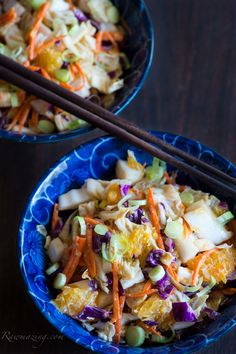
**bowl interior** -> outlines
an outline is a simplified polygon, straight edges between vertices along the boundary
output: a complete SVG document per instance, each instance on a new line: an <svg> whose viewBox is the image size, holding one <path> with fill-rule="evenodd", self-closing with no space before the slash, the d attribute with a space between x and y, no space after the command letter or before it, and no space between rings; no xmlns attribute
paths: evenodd
<svg viewBox="0 0 236 354"><path fill-rule="evenodd" d="M123 50L129 57L131 65L130 69L125 72L124 77L125 83L124 88L117 92L115 101L110 110L115 114L120 113L134 98L142 87L152 62L154 46L154 39L153 28L148 11L143 0L134 0L130 1L114 0L114 4L119 8L121 14L122 20L127 28L127 41L124 46ZM48 135L29 135L10 132L0 129L0 138L27 142L31 143L35 142L40 143L54 142L82 135L95 128L88 126L87 127L77 130L69 132L64 132ZM138 36L135 34L138 28Z"/></svg>
<svg viewBox="0 0 236 354"><path fill-rule="evenodd" d="M43 177L30 198L21 223L18 242L18 251L21 271L29 293L40 310L52 325L75 342L98 353L184 353L190 353L216 340L236 324L236 303L233 299L216 321L209 323L205 328L201 328L185 339L160 347L136 348L129 348L123 345L119 347L111 343L106 342L90 334L81 327L78 322L59 312L50 302L53 292L44 274L47 261L44 250L44 238L36 230L36 224L47 225L50 220L53 206L59 195L66 192L72 188L80 187L88 177L110 179L114 176L114 170L117 159L126 157L127 149L133 150L139 161L151 163L152 157L142 151L132 147L111 137L97 139L79 147L63 158ZM158 137L209 163L214 163L215 166L236 176L236 169L232 164L212 150L198 143L179 136L165 133L153 133ZM201 187L196 180L187 179L188 183L196 187ZM181 173L179 178L186 181L187 177Z"/></svg>

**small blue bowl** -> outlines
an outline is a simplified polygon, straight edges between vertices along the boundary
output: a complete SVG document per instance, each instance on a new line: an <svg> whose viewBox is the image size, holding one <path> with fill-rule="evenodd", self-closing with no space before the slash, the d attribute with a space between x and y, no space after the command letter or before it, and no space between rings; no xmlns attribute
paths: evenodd
<svg viewBox="0 0 236 354"><path fill-rule="evenodd" d="M127 107L138 93L142 87L144 83L152 63L154 48L154 34L153 27L148 10L145 4L144 0L134 0L130 1L118 0L113 0L113 2L120 11L122 17L125 21L130 29L130 34L125 51L131 60L131 67L124 76L125 82L125 87L117 92L115 101L111 111L117 115ZM64 132L48 135L35 135L19 134L15 132L9 132L0 128L0 138L21 142L34 143L49 143L64 140L75 137L79 137L95 128L88 125L87 127L69 132ZM138 31L138 36L136 35Z"/></svg>
<svg viewBox="0 0 236 354"><path fill-rule="evenodd" d="M42 178L29 200L20 226L18 244L18 252L21 271L28 291L39 309L50 323L62 333L76 343L98 353L111 353L133 354L156 353L160 354L191 353L214 342L236 325L236 302L232 301L224 310L218 319L196 333L186 338L164 346L139 348L131 348L125 345L116 346L112 343L106 342L91 334L81 327L79 323L71 318L59 312L50 301L52 297L52 292L44 272L47 264L47 260L44 249L44 238L36 230L36 224L48 225L52 214L53 205L57 200L59 195L73 188L78 188L89 178L110 179L114 177L114 172L116 161L121 158L126 158L128 148L133 150L138 160L143 163L152 163L152 157L141 150L131 147L127 144L111 137L102 137L82 145L64 157ZM195 141L171 134L155 132L154 135L202 160L214 165L224 171L236 177L236 167L211 149ZM187 179L189 184L196 184L196 181ZM186 181L187 176L181 176Z"/></svg>

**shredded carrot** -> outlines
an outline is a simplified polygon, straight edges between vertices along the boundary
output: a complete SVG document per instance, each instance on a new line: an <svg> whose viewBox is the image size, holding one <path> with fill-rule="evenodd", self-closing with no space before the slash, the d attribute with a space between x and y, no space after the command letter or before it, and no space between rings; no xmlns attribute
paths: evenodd
<svg viewBox="0 0 236 354"><path fill-rule="evenodd" d="M113 308L113 316L111 322L115 323L115 339L117 343L120 337L120 327L119 323L121 316L121 312L119 294L118 281L119 283L118 274L118 262L115 260L113 264ZM117 323L118 321L118 325Z"/></svg>
<svg viewBox="0 0 236 354"><path fill-rule="evenodd" d="M194 286L197 284L199 272L201 267L206 259L211 253L216 252L219 250L217 249L211 249L211 250L204 252L199 259L197 263L193 272L192 278L192 282Z"/></svg>
<svg viewBox="0 0 236 354"><path fill-rule="evenodd" d="M50 1L46 1L40 8L37 13L36 17L31 30L30 31L28 35L29 41L29 60L33 60L35 55L35 43L36 37L38 33L40 26L43 21L47 11L50 5Z"/></svg>
<svg viewBox="0 0 236 354"><path fill-rule="evenodd" d="M116 333L115 338L116 343L118 344L120 343L121 329L122 323L122 319L123 311L125 303L125 296L120 296L119 301L120 309L119 313L119 317L115 324L115 329Z"/></svg>
<svg viewBox="0 0 236 354"><path fill-rule="evenodd" d="M224 288L226 289L222 289L223 294L226 295L235 295L236 293L236 288Z"/></svg>
<svg viewBox="0 0 236 354"><path fill-rule="evenodd" d="M57 107L54 107L54 110L55 114L61 113L62 111L62 109Z"/></svg>
<svg viewBox="0 0 236 354"><path fill-rule="evenodd" d="M152 286L152 283L149 279L144 286L143 290L144 292L150 290Z"/></svg>
<svg viewBox="0 0 236 354"><path fill-rule="evenodd" d="M152 223L156 230L157 234L157 243L158 247L164 250L165 249L163 241L160 230L159 219L158 215L157 214L157 207L154 198L152 189L151 188L148 190L147 201Z"/></svg>
<svg viewBox="0 0 236 354"><path fill-rule="evenodd" d="M14 114L13 119L11 123L8 127L7 130L9 131L13 129L17 123L17 122L25 120L24 117L26 116L26 120L28 115L27 112L27 110L29 107L30 102L32 101L32 97L29 97L22 106L18 108L18 109L14 111ZM25 115L27 114L27 116ZM24 125L24 122L23 123Z"/></svg>
<svg viewBox="0 0 236 354"><path fill-rule="evenodd" d="M74 10L75 8L74 4L73 4L72 0L66 0L66 1L70 6L70 10Z"/></svg>
<svg viewBox="0 0 236 354"><path fill-rule="evenodd" d="M85 75L79 63L75 63L75 65L77 69L79 74L80 74L81 80L82 81L80 86L75 88L74 91L78 91L82 89L85 85Z"/></svg>
<svg viewBox="0 0 236 354"><path fill-rule="evenodd" d="M139 320L138 325L148 332L149 332L158 336L161 336L161 333L160 332L155 330L153 327L149 326L143 322L141 320L140 322Z"/></svg>
<svg viewBox="0 0 236 354"><path fill-rule="evenodd" d="M167 270L174 280L178 282L179 280L179 278L175 271L171 265L167 266L168 265L163 265L163 267Z"/></svg>
<svg viewBox="0 0 236 354"><path fill-rule="evenodd" d="M43 78L44 77L49 80L51 80L51 77L50 76L44 68L40 68Z"/></svg>
<svg viewBox="0 0 236 354"><path fill-rule="evenodd" d="M187 238L191 233L191 229L188 223L183 219L183 220L184 236L183 234L184 238Z"/></svg>
<svg viewBox="0 0 236 354"><path fill-rule="evenodd" d="M70 65L70 69L73 75L76 76L78 72L78 69L76 65L72 63Z"/></svg>
<svg viewBox="0 0 236 354"><path fill-rule="evenodd" d="M30 65L26 67L28 68L26 69L28 69L32 71L37 71L41 70L41 68L37 66Z"/></svg>
<svg viewBox="0 0 236 354"><path fill-rule="evenodd" d="M62 35L48 40L46 41L37 48L35 50L35 57L39 55L42 51L53 46L56 42L60 41L66 36Z"/></svg>
<svg viewBox="0 0 236 354"><path fill-rule="evenodd" d="M167 171L165 171L164 174L164 176L166 180L167 184L172 184L173 182Z"/></svg>
<svg viewBox="0 0 236 354"><path fill-rule="evenodd" d="M62 83L61 81L60 86L61 86L69 90L70 91L74 91L74 88L70 85L66 83Z"/></svg>
<svg viewBox="0 0 236 354"><path fill-rule="evenodd" d="M30 128L36 128L38 126L39 114L35 111L32 112L32 117L29 123Z"/></svg>
<svg viewBox="0 0 236 354"><path fill-rule="evenodd" d="M93 217L87 216L85 218L86 223L90 224L91 226L95 226L99 224L102 224L102 221L97 220L92 218Z"/></svg>
<svg viewBox="0 0 236 354"><path fill-rule="evenodd" d="M54 230L57 225L59 217L58 214L59 216L59 207L58 203L55 203L54 205L52 218L52 222L51 229Z"/></svg>
<svg viewBox="0 0 236 354"><path fill-rule="evenodd" d="M89 269L88 269L90 277L93 278L95 278L97 272L96 269L95 255L94 254L92 242L93 236L92 229L89 227L87 227L86 230L86 243L88 251L89 263Z"/></svg>
<svg viewBox="0 0 236 354"><path fill-rule="evenodd" d="M127 293L126 296L130 298L137 298L142 297L146 295L150 295L154 293L156 293L156 289L151 289L152 287L152 283L149 279L144 286L141 292L137 293Z"/></svg>
<svg viewBox="0 0 236 354"><path fill-rule="evenodd" d="M66 276L66 283L70 283L69 282L77 268L85 246L86 241L85 238L80 237L76 237L73 244L72 251L70 255L69 259L63 271L63 272Z"/></svg>
<svg viewBox="0 0 236 354"><path fill-rule="evenodd" d="M15 22L17 18L17 14L14 7L11 7L10 10L0 16L0 27L2 27L6 25L9 25Z"/></svg>
<svg viewBox="0 0 236 354"><path fill-rule="evenodd" d="M30 103L27 103L24 108L24 110L21 114L21 117L19 117L19 133L22 133L23 128L26 121L28 117L29 113L31 109L31 107Z"/></svg>

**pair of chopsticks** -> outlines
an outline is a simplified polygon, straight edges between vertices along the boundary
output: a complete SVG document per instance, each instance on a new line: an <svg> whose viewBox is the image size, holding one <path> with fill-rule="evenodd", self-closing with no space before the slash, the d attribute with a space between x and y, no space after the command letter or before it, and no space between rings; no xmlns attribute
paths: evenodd
<svg viewBox="0 0 236 354"><path fill-rule="evenodd" d="M53 82L46 79L39 74L31 71L27 69L23 66L1 54L0 56L0 79L4 80L19 87L32 95L34 95L60 108L117 137L122 139L139 148L181 170L190 175L195 177L209 185L216 187L220 190L227 193L230 197L236 197L236 178L231 176L177 148L169 144L141 129L137 126L119 117L99 106L94 104L90 101L84 99L60 86Z"/></svg>

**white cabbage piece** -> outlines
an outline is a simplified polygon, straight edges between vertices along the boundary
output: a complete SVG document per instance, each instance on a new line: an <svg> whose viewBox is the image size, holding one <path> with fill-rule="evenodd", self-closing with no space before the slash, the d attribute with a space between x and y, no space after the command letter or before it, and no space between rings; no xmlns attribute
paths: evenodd
<svg viewBox="0 0 236 354"><path fill-rule="evenodd" d="M196 202L189 206L184 217L187 222L195 232L199 238L203 238L207 239L211 241L217 245L231 238L232 233L226 230L224 226L218 222L217 217L213 212L209 206L202 200Z"/></svg>
<svg viewBox="0 0 236 354"><path fill-rule="evenodd" d="M77 212L78 211L74 211L69 217L66 221L62 229L59 234L60 239L65 242L67 242L70 238L70 226L72 219L76 216Z"/></svg>
<svg viewBox="0 0 236 354"><path fill-rule="evenodd" d="M11 28L4 32L4 38L8 48L12 50L17 49L20 47L24 50L26 47L22 32L17 25L12 25Z"/></svg>
<svg viewBox="0 0 236 354"><path fill-rule="evenodd" d="M202 310L206 307L206 303L209 296L210 295L203 295L199 297L195 297L190 301L192 309L193 309L197 317L199 317L201 313Z"/></svg>
<svg viewBox="0 0 236 354"><path fill-rule="evenodd" d="M111 263L109 263L102 259L102 257L96 254L95 257L97 272L97 279L99 283L102 290L107 294L109 293L108 284L108 280L106 274L112 272L112 267Z"/></svg>
<svg viewBox="0 0 236 354"><path fill-rule="evenodd" d="M178 268L178 272L177 275L178 273L179 282L184 284L187 285L192 285L192 277L193 271L191 270L186 267L179 266L181 267Z"/></svg>
<svg viewBox="0 0 236 354"><path fill-rule="evenodd" d="M110 293L108 294L103 291L99 291L98 298L97 296L96 303L99 308L104 308L108 306L112 305L113 301L113 298L112 293Z"/></svg>
<svg viewBox="0 0 236 354"><path fill-rule="evenodd" d="M183 212L182 203L179 193L173 185L163 185L162 187L158 188L153 188L154 198L156 202L156 203L160 204L161 202L165 207L165 209L166 215L172 219L176 219L177 217L181 216Z"/></svg>
<svg viewBox="0 0 236 354"><path fill-rule="evenodd" d="M126 213L126 211L124 212L120 211L122 210L119 210L115 211L103 211L99 212L98 217L99 215L99 219L100 217L104 222L109 220L111 221L115 221L119 218L122 218L124 214L125 213Z"/></svg>
<svg viewBox="0 0 236 354"><path fill-rule="evenodd" d="M88 81L91 86L97 89L101 92L107 94L105 93L109 93L109 87L111 82L110 78L105 70L97 65L94 65L91 69L90 73L87 72L86 74L87 74Z"/></svg>
<svg viewBox="0 0 236 354"><path fill-rule="evenodd" d="M71 118L70 120L70 115L58 113L54 116L54 120L57 128L59 131L63 131L67 130L69 125L71 124L72 120Z"/></svg>
<svg viewBox="0 0 236 354"><path fill-rule="evenodd" d="M42 23L40 24L42 25L40 25L38 33L35 39L35 42L37 46L41 45L43 43L51 37L52 37L52 32L49 27Z"/></svg>
<svg viewBox="0 0 236 354"><path fill-rule="evenodd" d="M20 4L20 2L15 0L4 0L3 3L3 8L5 12L9 11L10 9L14 7L14 8L16 12L19 17L22 16L25 11L25 7Z"/></svg>
<svg viewBox="0 0 236 354"><path fill-rule="evenodd" d="M200 252L206 251L215 248L215 244L209 240L205 239L198 239L196 235L194 234L189 234L187 238L177 239L175 241L175 246L182 262L185 263L189 260L193 258Z"/></svg>
<svg viewBox="0 0 236 354"><path fill-rule="evenodd" d="M105 70L109 72L117 70L121 67L120 63L120 59L118 55L117 57L117 54L111 53L101 52L103 53L99 53L96 58L99 63Z"/></svg>
<svg viewBox="0 0 236 354"><path fill-rule="evenodd" d="M110 94L119 90L124 87L124 81L125 80L121 79L120 80L113 82L108 89L108 93Z"/></svg>
<svg viewBox="0 0 236 354"><path fill-rule="evenodd" d="M115 224L120 232L122 232L126 234L130 234L137 225L133 223L124 215L122 217L118 218L115 220Z"/></svg>
<svg viewBox="0 0 236 354"><path fill-rule="evenodd" d="M106 22L104 23L111 22L117 23L119 20L119 15L113 22L112 19L109 15L109 10L112 8L114 8L114 6L111 1L107 0L88 0L87 4L90 11L89 11L91 15L92 15L94 19L100 22Z"/></svg>
<svg viewBox="0 0 236 354"><path fill-rule="evenodd" d="M128 166L128 162L123 160L118 160L117 164L116 165L116 174L117 178L121 179L125 179L129 181L129 183L133 184L136 183L141 180L144 176L144 170L139 170L133 169Z"/></svg>
<svg viewBox="0 0 236 354"><path fill-rule="evenodd" d="M49 108L49 104L46 102L40 99L36 99L31 102L31 105L37 113L42 114L40 115L45 115Z"/></svg>
<svg viewBox="0 0 236 354"><path fill-rule="evenodd" d="M96 323L92 326L97 329L97 333L100 338L106 341L112 342L113 338L115 334L115 325L109 322L107 322L105 323L100 321Z"/></svg>
<svg viewBox="0 0 236 354"><path fill-rule="evenodd" d="M69 10L69 3L63 0L51 0L51 3L49 11L52 12L53 12L58 15L61 11L62 12Z"/></svg>
<svg viewBox="0 0 236 354"><path fill-rule="evenodd" d="M48 248L48 249L47 253L52 263L58 262L61 258L64 252L64 245L59 237L53 239L50 244Z"/></svg>
<svg viewBox="0 0 236 354"><path fill-rule="evenodd" d="M136 284L140 283L144 281L144 277L141 269L139 260L132 261L122 260L120 264L119 265L119 272L121 276L120 282L124 289L127 289L131 287Z"/></svg>
<svg viewBox="0 0 236 354"><path fill-rule="evenodd" d="M87 191L91 198L92 199L97 198L95 199L101 200L105 199L105 189L103 184L101 181L93 179L89 179L86 181L86 185Z"/></svg>
<svg viewBox="0 0 236 354"><path fill-rule="evenodd" d="M87 188L82 187L81 189L73 189L66 193L59 196L59 210L68 210L77 208L79 204L90 201L92 199L91 198L86 189Z"/></svg>
<svg viewBox="0 0 236 354"><path fill-rule="evenodd" d="M80 204L78 210L79 208L79 215L84 217L88 215L93 216L94 216L95 213L97 209L98 205L98 201L91 201L87 203Z"/></svg>
<svg viewBox="0 0 236 354"><path fill-rule="evenodd" d="M0 107L4 108L7 107L11 107L11 93L9 92L0 92Z"/></svg>
<svg viewBox="0 0 236 354"><path fill-rule="evenodd" d="M125 311L122 315L122 325L125 325L138 319L138 317L130 313L125 313Z"/></svg>

